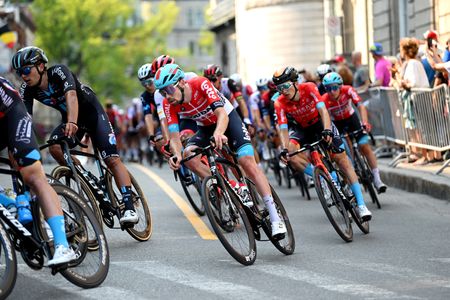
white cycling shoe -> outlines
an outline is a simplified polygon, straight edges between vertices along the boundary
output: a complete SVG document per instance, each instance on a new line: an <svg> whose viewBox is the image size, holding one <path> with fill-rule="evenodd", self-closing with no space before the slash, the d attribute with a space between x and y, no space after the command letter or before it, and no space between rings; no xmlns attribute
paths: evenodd
<svg viewBox="0 0 450 300"><path fill-rule="evenodd" d="M372 217L372 214L365 205L360 206L356 207L356 211L360 218L364 221L370 221Z"/></svg>
<svg viewBox="0 0 450 300"><path fill-rule="evenodd" d="M124 214L123 215L120 219L120 224L128 223L129 224L135 224L138 222L139 218L137 214L134 210L125 210Z"/></svg>
<svg viewBox="0 0 450 300"><path fill-rule="evenodd" d="M53 266L68 263L76 259L77 258L75 253L72 248L63 246L64 245L57 245L52 259L48 261L48 266Z"/></svg>
<svg viewBox="0 0 450 300"><path fill-rule="evenodd" d="M284 222L280 220L281 221L276 221L271 223L272 229L272 237L281 239L282 238L283 238L286 232L287 232L286 227Z"/></svg>

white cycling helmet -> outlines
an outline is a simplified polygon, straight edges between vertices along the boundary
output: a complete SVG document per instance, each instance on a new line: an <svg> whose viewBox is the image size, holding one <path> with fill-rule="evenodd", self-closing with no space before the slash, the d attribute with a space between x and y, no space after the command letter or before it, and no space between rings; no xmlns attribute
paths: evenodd
<svg viewBox="0 0 450 300"><path fill-rule="evenodd" d="M238 84L240 84L242 80L240 75L236 73L235 73L231 75L230 78L231 79L237 83Z"/></svg>
<svg viewBox="0 0 450 300"><path fill-rule="evenodd" d="M318 76L321 78L327 74L333 71L333 70L329 64L322 64L320 65L319 65L316 71Z"/></svg>
<svg viewBox="0 0 450 300"><path fill-rule="evenodd" d="M152 74L151 71L152 64L148 63L141 66L138 71L138 79L140 80L144 80L150 78Z"/></svg>
<svg viewBox="0 0 450 300"><path fill-rule="evenodd" d="M256 86L259 88L267 86L268 82L268 79L266 78L261 78L256 81Z"/></svg>

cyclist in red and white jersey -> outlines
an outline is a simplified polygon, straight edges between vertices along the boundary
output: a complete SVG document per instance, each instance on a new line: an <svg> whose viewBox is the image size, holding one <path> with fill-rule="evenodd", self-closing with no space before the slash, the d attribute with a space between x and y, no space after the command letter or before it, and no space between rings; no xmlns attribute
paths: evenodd
<svg viewBox="0 0 450 300"><path fill-rule="evenodd" d="M273 82L277 85L277 89L281 94L275 102L275 108L280 129L283 149L280 157L285 162L290 161L293 169L301 170L308 175L313 176L313 166L306 159L305 155L298 155L288 158L287 153L297 150L303 144L311 144L322 137L331 147L333 154L333 158L350 181L350 187L356 198L358 206L357 211L363 220L367 221L371 219L371 213L367 208L364 201L360 185L356 174L348 158L345 153L345 148L338 131L331 120L324 102L322 100L316 85L310 82L298 84L297 81L298 73L293 67L285 67L276 71L273 76ZM288 128L288 115L290 115L293 119L291 128Z"/></svg>
<svg viewBox="0 0 450 300"><path fill-rule="evenodd" d="M363 124L366 130L370 131L371 127L368 121L367 111L361 100L360 96L357 93L351 86L343 85L342 77L337 72L333 72L325 75L323 79L323 85L327 92L322 98L326 105L335 125L341 133L346 132L350 132L359 130ZM356 137L362 154L366 157L374 177L374 184L379 194L386 191L387 187L381 180L376 158L369 144L369 139L367 134L362 133ZM352 104L358 108L362 121L360 119L353 108Z"/></svg>
<svg viewBox="0 0 450 300"><path fill-rule="evenodd" d="M175 155L169 160L170 168L175 169L180 168L180 162L182 158L182 147L179 135L179 116L184 116L196 120L199 129L196 134L189 140L183 153L185 157L191 155L193 149L209 145L211 136L213 137L217 148L221 149L223 144L228 142L232 150L237 152L239 162L248 177L255 182L258 191L262 196L269 211L273 236L283 236L287 231L284 223L280 218L276 209L267 179L258 167L254 158L254 152L250 142L250 138L245 126L229 101L215 89L211 82L206 77L198 77L187 80L184 79L184 72L175 64L169 64L158 70L155 76L155 85L166 98L164 102L164 108L169 126L171 151ZM208 167L200 162L200 157L196 157L185 164L202 178L211 175Z"/></svg>

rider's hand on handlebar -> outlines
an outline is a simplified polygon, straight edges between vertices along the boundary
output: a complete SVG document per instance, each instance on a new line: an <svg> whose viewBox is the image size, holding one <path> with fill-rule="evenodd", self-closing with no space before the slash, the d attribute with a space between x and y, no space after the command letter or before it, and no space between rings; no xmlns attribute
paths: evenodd
<svg viewBox="0 0 450 300"><path fill-rule="evenodd" d="M167 159L171 157L172 155L171 151L170 150L170 142L168 141L163 145L161 146L160 151Z"/></svg>
<svg viewBox="0 0 450 300"><path fill-rule="evenodd" d="M333 134L332 130L328 129L324 129L322 132L322 137L324 141L328 144L330 144L332 142L332 138L334 134Z"/></svg>
<svg viewBox="0 0 450 300"><path fill-rule="evenodd" d="M288 151L289 150L285 148L280 152L279 157L279 158L283 163L287 164L289 160Z"/></svg>
<svg viewBox="0 0 450 300"><path fill-rule="evenodd" d="M214 133L214 135L213 135L215 147L220 150L222 149L223 145L227 143L228 139L225 135L221 134Z"/></svg>
<svg viewBox="0 0 450 300"><path fill-rule="evenodd" d="M370 132L372 128L371 124L367 122L363 122L363 128L368 132Z"/></svg>
<svg viewBox="0 0 450 300"><path fill-rule="evenodd" d="M181 167L180 163L182 159L182 157L178 155L175 155L169 158L169 165L172 170L177 170Z"/></svg>
<svg viewBox="0 0 450 300"><path fill-rule="evenodd" d="M64 132L65 136L71 137L75 135L78 130L78 125L76 123L72 122L67 122L65 125L65 127Z"/></svg>

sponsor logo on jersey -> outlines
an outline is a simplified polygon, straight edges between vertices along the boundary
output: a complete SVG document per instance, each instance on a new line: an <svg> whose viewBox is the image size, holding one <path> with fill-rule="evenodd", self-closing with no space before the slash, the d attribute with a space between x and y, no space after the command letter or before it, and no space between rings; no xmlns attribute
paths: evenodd
<svg viewBox="0 0 450 300"><path fill-rule="evenodd" d="M9 107L13 102L13 98L10 97L3 88L4 87L0 87L0 96L4 105L7 107Z"/></svg>
<svg viewBox="0 0 450 300"><path fill-rule="evenodd" d="M214 99L214 100L218 99L215 92L213 88L209 83L209 81L205 79L202 83L201 86L202 91L203 91L207 94L208 98Z"/></svg>
<svg viewBox="0 0 450 300"><path fill-rule="evenodd" d="M31 142L31 137L32 129L31 118L28 116L26 116L20 120L17 127L16 134L16 141L22 142L28 144Z"/></svg>
<svg viewBox="0 0 450 300"><path fill-rule="evenodd" d="M67 78L63 71L62 71L61 67L57 67L52 70L52 75L56 74L62 79L60 80L65 80Z"/></svg>

